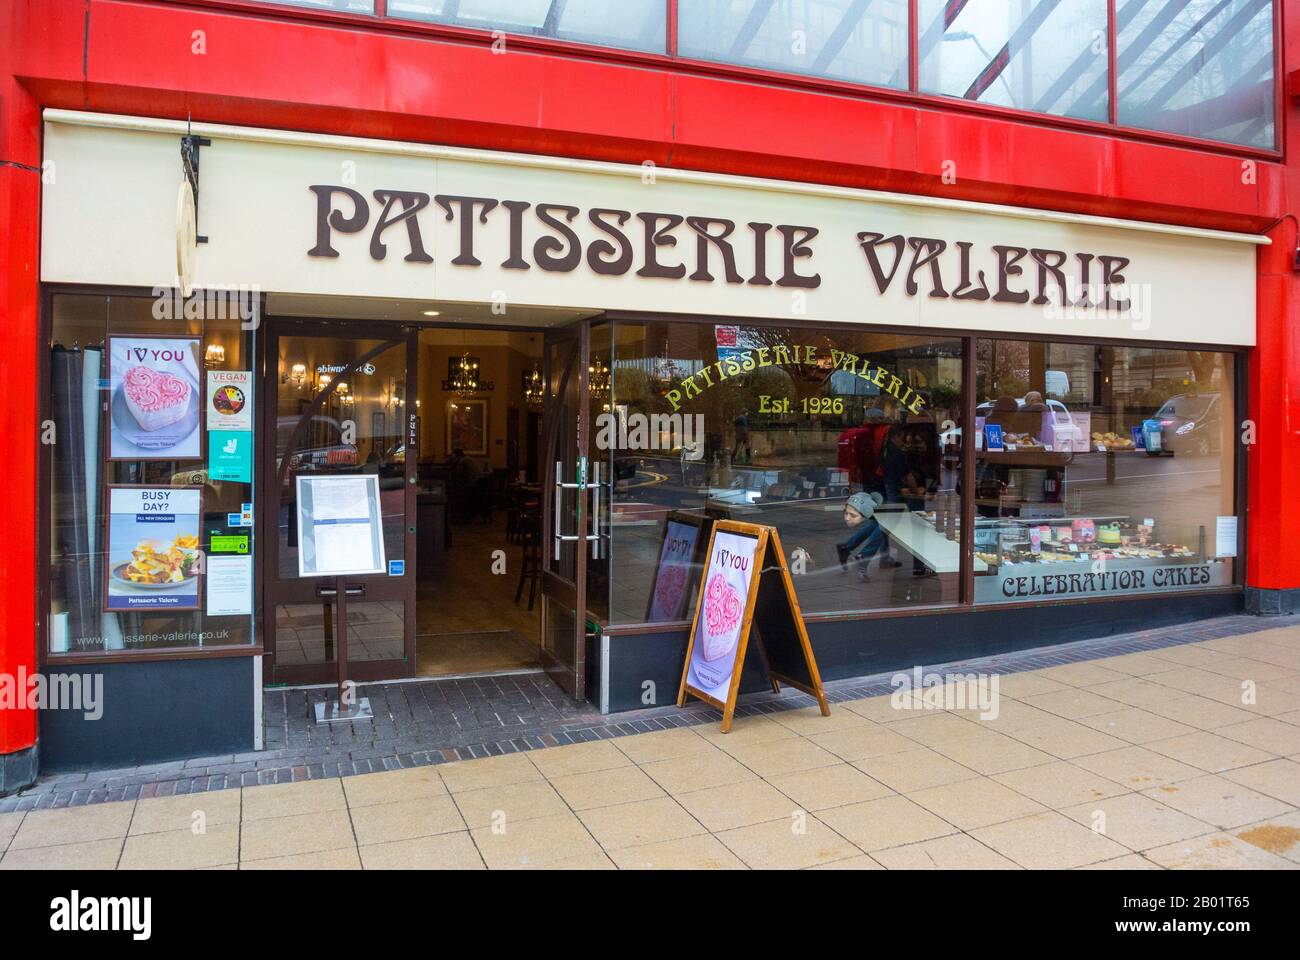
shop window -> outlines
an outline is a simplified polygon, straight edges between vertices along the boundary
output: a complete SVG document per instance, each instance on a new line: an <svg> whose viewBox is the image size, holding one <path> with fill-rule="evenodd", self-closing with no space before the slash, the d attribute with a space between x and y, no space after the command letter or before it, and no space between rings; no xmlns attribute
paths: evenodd
<svg viewBox="0 0 1300 960"><path fill-rule="evenodd" d="M690 605L651 597L657 583L692 591L699 568L685 576L658 576L670 516L754 521L778 528L804 613L888 609L958 601L960 558L958 480L962 399L961 339L818 328L619 321L615 323L611 427L623 433L613 456L610 616L613 623L669 619Z"/></svg>
<svg viewBox="0 0 1300 960"><path fill-rule="evenodd" d="M66 295L52 297L48 407L42 437L49 479L46 513L50 549L48 651L52 655L217 647L253 643L253 434L249 420L254 408L253 371L252 333L241 329L241 319L259 308L253 294L234 292L190 312L168 292L162 298Z"/></svg>
<svg viewBox="0 0 1300 960"><path fill-rule="evenodd" d="M679 4L678 54L685 57L746 65L777 71L810 74L872 85L906 89L908 82L908 6L905 0L880 0L866 5L856 0L809 0L799 3L774 3L770 0L693 0Z"/></svg>
<svg viewBox="0 0 1300 960"><path fill-rule="evenodd" d="M548 0L388 0L387 13L390 17L430 21L480 29L551 38L612 47L663 53L666 47L666 0L569 0L563 4Z"/></svg>
<svg viewBox="0 0 1300 960"><path fill-rule="evenodd" d="M975 602L988 603L1183 591L1233 584L1238 543L1234 477L1234 356L1226 353L986 339L976 341Z"/></svg>
<svg viewBox="0 0 1300 960"><path fill-rule="evenodd" d="M1264 148L1274 148L1273 9L1269 0L1188 0L1172 3L1134 1L1121 4L1118 15L1118 117L1120 124Z"/></svg>
<svg viewBox="0 0 1300 960"><path fill-rule="evenodd" d="M1108 25L1106 0L975 0L959 5L944 0L920 0L918 8L919 81L921 91L1027 111L1100 121L1108 119Z"/></svg>

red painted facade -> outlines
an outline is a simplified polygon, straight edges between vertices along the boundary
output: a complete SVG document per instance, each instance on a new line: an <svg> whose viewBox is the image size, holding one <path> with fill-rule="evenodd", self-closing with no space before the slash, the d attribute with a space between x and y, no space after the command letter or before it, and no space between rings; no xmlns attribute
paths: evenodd
<svg viewBox="0 0 1300 960"><path fill-rule="evenodd" d="M0 672L36 669L35 595L39 209L41 182L41 108L57 107L529 152L861 187L1268 234L1275 243L1259 252L1258 344L1250 363L1251 407L1258 443L1250 448L1247 583L1263 589L1300 589L1300 502L1291 479L1300 475L1300 424L1290 417L1300 406L1296 200L1300 193L1290 74L1300 68L1300 7L1281 5L1279 154L1205 145L891 92L721 67L677 64L673 59L524 39L495 54L486 34L223 0L9 0L0 6L0 307L7 344L0 357L6 402L0 406L0 442L7 452L7 547L0 558ZM0 755L32 746L37 727L30 713L0 712ZM948 161L957 183L940 180Z"/></svg>

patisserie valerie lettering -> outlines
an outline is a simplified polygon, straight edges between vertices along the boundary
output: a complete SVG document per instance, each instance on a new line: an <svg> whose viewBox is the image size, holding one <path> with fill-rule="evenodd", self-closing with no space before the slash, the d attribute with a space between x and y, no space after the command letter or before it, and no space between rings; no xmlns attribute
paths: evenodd
<svg viewBox="0 0 1300 960"><path fill-rule="evenodd" d="M307 187L315 196L315 243L307 252L311 257L338 258L334 234L359 234L369 226L369 255L376 261L386 260L389 239L405 230L406 262L431 265L435 260L426 248L420 216L432 203L457 230L456 254L448 262L457 267L482 267L479 227L505 219L509 251L500 268L570 273L585 263L593 274L712 283L814 289L822 284L821 274L813 270L814 242L822 232L817 226L733 220L723 217L570 205L387 189L373 190L374 206L361 191L339 185L318 184ZM974 242L863 231L855 235L875 291L885 295L899 274L904 295L961 301L1087 307L1123 313L1131 304L1122 295L1129 258L1106 253L1076 252L999 243L977 251Z"/></svg>
<svg viewBox="0 0 1300 960"><path fill-rule="evenodd" d="M725 356L682 379L679 385L667 391L665 397L674 412L681 410L684 403L700 395L704 390L726 381L770 366L812 366L847 372L876 387L881 393L890 395L913 414L921 414L926 402L925 398L888 369L852 353L835 349L821 353L816 345L796 344L757 347L740 353Z"/></svg>

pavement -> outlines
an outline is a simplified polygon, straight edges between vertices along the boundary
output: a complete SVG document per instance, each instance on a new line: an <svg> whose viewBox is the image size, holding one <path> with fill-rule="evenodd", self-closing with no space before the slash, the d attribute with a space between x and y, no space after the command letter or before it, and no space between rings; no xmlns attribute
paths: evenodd
<svg viewBox="0 0 1300 960"><path fill-rule="evenodd" d="M0 813L0 869L275 868L595 869L908 868L1293 869L1300 867L1300 624L1280 626L997 675L996 718L956 701L961 682L900 696L839 696L827 718L808 706L745 714L725 736L710 722L463 760L178 795Z"/></svg>

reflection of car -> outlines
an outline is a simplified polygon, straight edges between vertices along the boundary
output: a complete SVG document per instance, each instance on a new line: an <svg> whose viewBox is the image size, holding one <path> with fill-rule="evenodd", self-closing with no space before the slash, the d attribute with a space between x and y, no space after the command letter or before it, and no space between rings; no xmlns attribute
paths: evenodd
<svg viewBox="0 0 1300 960"><path fill-rule="evenodd" d="M1221 429L1219 395L1214 393L1192 395L1188 394L1171 397L1154 413L1153 418L1160 421L1162 445L1167 451L1192 453L1201 456L1209 456L1219 450Z"/></svg>
<svg viewBox="0 0 1300 960"><path fill-rule="evenodd" d="M640 463L640 458L636 457L615 457L613 468L615 481L627 481L634 478L638 470Z"/></svg>
<svg viewBox="0 0 1300 960"><path fill-rule="evenodd" d="M295 449L289 454L290 472L313 472L327 469L355 467L360 463L356 445L343 442L342 426L334 418L322 415L312 416L302 433L298 435ZM281 465L283 455L294 436L301 418L294 416L282 416L277 421L277 472Z"/></svg>
<svg viewBox="0 0 1300 960"><path fill-rule="evenodd" d="M1069 409L1059 400L1049 399L1044 402L1045 409L1042 413L1050 413L1053 431L1059 449L1065 449L1064 440L1068 438L1073 449L1087 441L1087 435L1074 421ZM945 446L961 444L962 432L961 427L955 427L940 434L940 442ZM976 417L987 419L992 412L994 405L992 401L986 401L976 406ZM1016 399L1017 411L1024 411L1025 397ZM1041 425L1033 431L1036 437L1041 434Z"/></svg>
<svg viewBox="0 0 1300 960"><path fill-rule="evenodd" d="M1051 416L1052 429L1057 449L1066 449L1063 444L1067 438L1070 443L1070 449L1086 448L1089 438L1085 431L1075 423L1069 410L1058 400L1046 400L1047 411Z"/></svg>
<svg viewBox="0 0 1300 960"><path fill-rule="evenodd" d="M405 470L406 454L405 443L390 447L383 455L379 462L378 469L381 489L387 489L400 488L405 483Z"/></svg>

